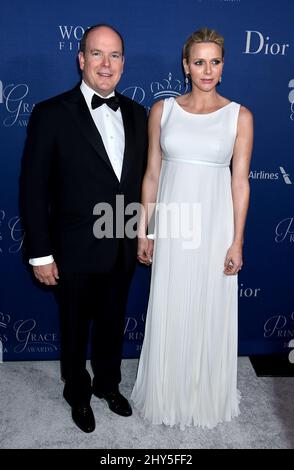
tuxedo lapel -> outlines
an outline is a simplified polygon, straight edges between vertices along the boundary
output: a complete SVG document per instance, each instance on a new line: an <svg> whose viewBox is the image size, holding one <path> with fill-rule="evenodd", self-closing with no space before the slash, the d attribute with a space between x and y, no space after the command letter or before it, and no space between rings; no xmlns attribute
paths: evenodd
<svg viewBox="0 0 294 470"><path fill-rule="evenodd" d="M120 107L122 115L123 122L125 135L125 145L123 163L121 178L121 182L123 181L132 167L133 163L136 153L134 148L135 144L134 132L135 130L134 116L132 104L130 101L125 99L123 95L117 93L120 99Z"/></svg>
<svg viewBox="0 0 294 470"><path fill-rule="evenodd" d="M115 175L114 171L108 156L101 136L92 118L84 98L78 85L63 101L64 105L68 108L72 117L80 129L87 141L91 144L94 149L104 161L114 174Z"/></svg>

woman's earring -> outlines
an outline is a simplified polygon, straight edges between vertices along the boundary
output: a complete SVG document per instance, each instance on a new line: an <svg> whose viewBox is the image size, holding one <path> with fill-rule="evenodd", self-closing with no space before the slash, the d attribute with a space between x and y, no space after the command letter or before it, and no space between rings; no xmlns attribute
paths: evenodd
<svg viewBox="0 0 294 470"><path fill-rule="evenodd" d="M222 81L222 76L220 76L219 81L220 84Z"/></svg>
<svg viewBox="0 0 294 470"><path fill-rule="evenodd" d="M186 74L185 80L185 84L188 85L189 83L189 74Z"/></svg>

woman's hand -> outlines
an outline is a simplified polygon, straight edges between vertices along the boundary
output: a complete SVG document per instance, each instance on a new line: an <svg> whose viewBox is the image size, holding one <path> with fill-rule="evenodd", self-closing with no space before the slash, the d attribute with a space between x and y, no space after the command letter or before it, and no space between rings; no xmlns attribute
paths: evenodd
<svg viewBox="0 0 294 470"><path fill-rule="evenodd" d="M138 238L137 258L139 262L148 266L152 263L153 249L154 245L154 241L147 238L148 237L144 237L142 238Z"/></svg>
<svg viewBox="0 0 294 470"><path fill-rule="evenodd" d="M227 252L224 265L225 266L224 273L224 274L229 275L234 275L238 273L241 269L243 264L242 253L242 247L233 244L229 249Z"/></svg>

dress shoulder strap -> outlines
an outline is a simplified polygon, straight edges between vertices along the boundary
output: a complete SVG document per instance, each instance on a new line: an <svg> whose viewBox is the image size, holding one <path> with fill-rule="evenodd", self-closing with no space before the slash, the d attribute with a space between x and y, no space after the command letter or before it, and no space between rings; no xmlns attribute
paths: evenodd
<svg viewBox="0 0 294 470"><path fill-rule="evenodd" d="M161 127L163 127L166 123L171 112L174 104L174 98L172 97L165 99L163 105L163 110L161 120Z"/></svg>
<svg viewBox="0 0 294 470"><path fill-rule="evenodd" d="M231 124L233 131L236 136L237 132L238 119L241 106L239 103L233 102L230 104L232 105L230 110L231 112Z"/></svg>

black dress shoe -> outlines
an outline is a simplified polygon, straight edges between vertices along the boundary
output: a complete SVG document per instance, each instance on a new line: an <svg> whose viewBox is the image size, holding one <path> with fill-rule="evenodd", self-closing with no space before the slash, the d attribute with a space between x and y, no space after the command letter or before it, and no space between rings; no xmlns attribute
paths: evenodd
<svg viewBox="0 0 294 470"><path fill-rule="evenodd" d="M90 433L94 431L95 427L95 420L93 412L91 407L89 406L83 406L79 407L72 407L72 418L74 422L83 432Z"/></svg>
<svg viewBox="0 0 294 470"><path fill-rule="evenodd" d="M122 395L121 395L119 391L114 391L112 392L93 392L95 396L96 396L101 399L105 399L106 400L111 411L121 416L127 417L132 415L132 410L130 405L127 399Z"/></svg>

